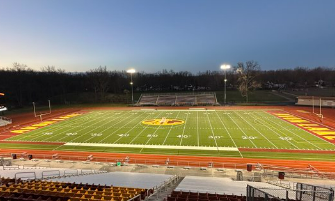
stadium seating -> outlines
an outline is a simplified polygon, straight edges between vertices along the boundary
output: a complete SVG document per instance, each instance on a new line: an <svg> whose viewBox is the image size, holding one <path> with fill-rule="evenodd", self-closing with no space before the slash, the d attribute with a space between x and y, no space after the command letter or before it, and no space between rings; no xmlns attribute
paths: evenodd
<svg viewBox="0 0 335 201"><path fill-rule="evenodd" d="M142 94L139 100L136 105L141 106L195 106L199 105L203 106L210 105L218 105L218 104L215 93L186 93L182 94Z"/></svg>
<svg viewBox="0 0 335 201"><path fill-rule="evenodd" d="M0 127L3 126L5 126L12 123L12 120L6 117L0 116Z"/></svg>
<svg viewBox="0 0 335 201"><path fill-rule="evenodd" d="M217 194L205 193L193 192L173 191L166 199L166 201L246 201L246 196L229 195L223 194Z"/></svg>
<svg viewBox="0 0 335 201"><path fill-rule="evenodd" d="M152 193L152 191L145 189L135 188L119 187L102 185L69 183L46 181L37 180L27 181L16 181L16 183L14 179L9 179L1 178L0 195L0 200L26 200L31 201L35 200L62 201L106 200L117 201L125 201L130 199L137 200L145 199L146 196L150 193Z"/></svg>

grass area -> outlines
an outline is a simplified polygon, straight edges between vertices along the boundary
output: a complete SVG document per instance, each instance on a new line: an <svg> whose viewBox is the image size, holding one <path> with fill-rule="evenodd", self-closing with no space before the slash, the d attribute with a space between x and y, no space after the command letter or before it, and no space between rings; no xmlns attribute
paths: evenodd
<svg viewBox="0 0 335 201"><path fill-rule="evenodd" d="M211 110L203 111L181 110L136 110L132 111L94 111L84 114L38 129L6 139L12 141L43 142L61 142L66 144L61 146L57 145L4 144L0 146L4 148L18 148L27 149L32 148L52 150L91 151L106 152L131 153L187 155L231 157L270 158L318 160L333 160L330 154L309 154L266 152L254 152L246 151L240 152L238 148L272 149L307 150L335 150L335 145L319 138L287 122L282 120L263 110Z"/></svg>
<svg viewBox="0 0 335 201"><path fill-rule="evenodd" d="M284 91L286 92L296 96L317 96L334 97L335 95L335 87L323 88L318 88L314 87L316 88L309 88L286 90Z"/></svg>

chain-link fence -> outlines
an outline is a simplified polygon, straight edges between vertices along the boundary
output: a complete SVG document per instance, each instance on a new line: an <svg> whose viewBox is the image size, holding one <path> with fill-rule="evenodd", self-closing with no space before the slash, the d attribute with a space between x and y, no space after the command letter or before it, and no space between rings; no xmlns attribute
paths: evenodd
<svg viewBox="0 0 335 201"><path fill-rule="evenodd" d="M311 200L320 201L333 201L334 199L334 191L333 189L324 187L316 186L308 184L301 183L297 183L296 186L296 192L297 190L296 199L299 200L306 200L310 198L310 197L314 198Z"/></svg>
<svg viewBox="0 0 335 201"><path fill-rule="evenodd" d="M247 188L247 201L304 201L334 201L334 192L332 189L304 184L297 183L296 189L275 188L263 187L255 187L248 185Z"/></svg>

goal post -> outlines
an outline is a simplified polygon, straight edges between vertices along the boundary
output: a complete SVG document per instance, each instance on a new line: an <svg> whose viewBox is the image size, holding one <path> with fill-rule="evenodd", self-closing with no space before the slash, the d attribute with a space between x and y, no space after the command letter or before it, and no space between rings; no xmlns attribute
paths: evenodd
<svg viewBox="0 0 335 201"><path fill-rule="evenodd" d="M39 117L41 122L42 120L43 122L43 117L44 115L48 115L52 113L51 107L51 103L49 99L48 101L47 105L47 109L44 109L42 106L42 110L39 112L37 111L37 107L35 102L32 102L33 108L34 117Z"/></svg>

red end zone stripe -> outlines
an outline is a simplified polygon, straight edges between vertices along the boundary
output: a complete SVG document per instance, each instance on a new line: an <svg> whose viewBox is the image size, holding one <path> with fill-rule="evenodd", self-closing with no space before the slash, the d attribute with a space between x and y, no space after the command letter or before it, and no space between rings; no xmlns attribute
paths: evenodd
<svg viewBox="0 0 335 201"><path fill-rule="evenodd" d="M312 121L287 112L285 111L266 111L269 113L277 117L306 131L316 136L334 144L335 144L335 129L321 124L317 122Z"/></svg>
<svg viewBox="0 0 335 201"><path fill-rule="evenodd" d="M2 143L7 143L22 144L33 144L48 145L60 145L58 146L63 145L66 143L49 142L37 142L21 141L0 141L0 145Z"/></svg>

